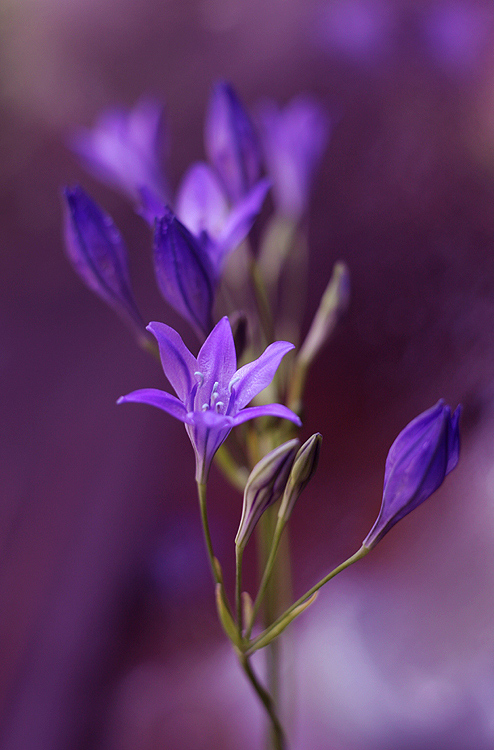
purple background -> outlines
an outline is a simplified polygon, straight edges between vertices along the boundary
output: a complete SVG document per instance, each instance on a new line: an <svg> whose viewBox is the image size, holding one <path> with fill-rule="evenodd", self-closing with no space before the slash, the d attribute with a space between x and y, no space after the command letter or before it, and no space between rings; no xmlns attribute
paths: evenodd
<svg viewBox="0 0 494 750"><path fill-rule="evenodd" d="M154 289L146 227L123 200L85 175L64 144L72 126L90 125L101 108L114 104L132 105L142 93L151 92L165 101L170 125L169 178L174 188L189 163L203 157L202 118L213 81L230 78L249 107L265 95L282 102L304 90L319 96L336 122L311 203L309 322L336 259L345 259L353 276L350 310L314 370L307 401L303 437L319 429L325 436L320 468L293 515L294 588L298 594L359 546L378 512L385 455L396 434L411 418L443 396L453 406L463 402L463 454L458 468L437 495L391 532L374 553L329 586L286 639L287 681L296 685L286 711L293 749L349 750L488 749L494 742L493 582L494 501L494 13L491 2L387 0L114 0L102 1L5 0L1 16L0 220L1 274L0 358L2 423L0 535L1 746L6 750L191 750L260 747L261 716L217 625L195 498L192 451L182 425L152 409L114 407L117 397L137 387L164 387L161 369L136 347L117 317L83 287L62 255L60 187L79 180L113 216L129 244L135 291L145 317L179 324ZM214 471L210 496L211 527L223 567L233 565L232 543L240 513L240 499Z"/></svg>

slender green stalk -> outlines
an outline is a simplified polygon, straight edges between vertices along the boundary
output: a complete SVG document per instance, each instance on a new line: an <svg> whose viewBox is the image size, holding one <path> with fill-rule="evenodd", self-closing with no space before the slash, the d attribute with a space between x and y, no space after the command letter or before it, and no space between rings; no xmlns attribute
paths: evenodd
<svg viewBox="0 0 494 750"><path fill-rule="evenodd" d="M258 264L251 251L249 261L249 270L256 303L263 332L268 344L273 341L274 331L272 315L269 301L262 276L260 275Z"/></svg>
<svg viewBox="0 0 494 750"><path fill-rule="evenodd" d="M273 700L270 695L262 685L254 672L247 656L241 654L239 658L240 663L246 675L264 706L271 722L271 738L273 750L285 750L286 746L284 731L277 715Z"/></svg>
<svg viewBox="0 0 494 750"><path fill-rule="evenodd" d="M216 559L214 555L211 538L207 516L206 495L207 486L206 483L197 482L198 494L201 517L206 547L211 568L212 575L215 582L222 584L221 576L216 563Z"/></svg>
<svg viewBox="0 0 494 750"><path fill-rule="evenodd" d="M240 636L242 637L243 623L242 603L241 599L242 577L242 571L243 549L236 546L236 576L235 597L235 601L238 627Z"/></svg>
<svg viewBox="0 0 494 750"><path fill-rule="evenodd" d="M258 637L252 641L249 653L253 653L256 649L256 643L260 642L269 632L277 627L288 616L298 607L308 599L331 579L354 563L362 558L370 551L369 548L362 546L356 553L338 566L317 583L293 604L274 622L262 633Z"/></svg>
<svg viewBox="0 0 494 750"><path fill-rule="evenodd" d="M278 519L268 559L265 566L264 571L256 598L254 604L251 619L249 623L247 623L246 638L250 638L253 626L269 584L280 542L284 526Z"/></svg>

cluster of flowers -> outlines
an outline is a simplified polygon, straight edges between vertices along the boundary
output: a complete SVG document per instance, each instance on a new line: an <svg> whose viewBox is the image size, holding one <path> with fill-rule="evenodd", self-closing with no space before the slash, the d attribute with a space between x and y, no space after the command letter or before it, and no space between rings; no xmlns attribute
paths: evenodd
<svg viewBox="0 0 494 750"><path fill-rule="evenodd" d="M337 263L313 321L297 355L280 372L282 360L295 345L275 340L277 331L287 329L282 309L283 273L307 250L303 230L313 177L329 136L329 120L320 105L309 97L298 97L281 110L268 101L259 108L256 126L230 85L221 81L213 90L206 119L205 146L208 162L195 163L185 175L173 201L162 167L165 138L162 107L147 98L130 111L111 110L102 115L93 130L81 129L73 136L73 147L93 174L125 194L152 228L154 265L157 284L166 302L191 325L202 345L196 358L185 345L179 333L166 324L153 322L146 328L132 292L125 243L111 218L79 187L66 188L66 243L69 259L84 282L130 323L142 345L159 353L165 375L177 395L155 389L136 390L118 402L142 402L158 407L184 423L196 457L196 474L207 546L218 593L218 610L224 628L241 655L247 673L276 725L269 698L256 682L246 658L257 649L269 644L313 599L315 592L337 573L372 549L393 525L429 497L459 461L459 406L454 413L441 401L412 421L394 441L386 462L382 506L377 520L357 553L323 579L251 641L251 632L273 569L280 538L297 499L315 471L322 439L318 432L301 446L293 431L300 426L301 401L309 367L329 337L349 299L349 274L343 263ZM237 540L237 616L234 620L223 586L221 569L212 549L205 506L205 489L211 464L216 454L227 476L245 493ZM265 511L281 499L264 572L255 602L241 592L241 553ZM251 292L241 310L226 305L228 282L223 275L234 251L244 253L237 275L237 287ZM247 238L271 188L274 211L255 253ZM257 417L268 418L242 435L239 459L223 445L233 428ZM298 338L301 321L291 321L291 329ZM225 313L214 326L215 314L223 304ZM266 391L275 399L266 404Z"/></svg>

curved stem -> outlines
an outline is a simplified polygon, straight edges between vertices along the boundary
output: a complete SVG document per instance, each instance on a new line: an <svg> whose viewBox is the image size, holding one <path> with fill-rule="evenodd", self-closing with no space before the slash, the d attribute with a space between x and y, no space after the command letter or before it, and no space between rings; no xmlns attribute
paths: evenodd
<svg viewBox="0 0 494 750"><path fill-rule="evenodd" d="M278 626L283 620L308 599L331 579L358 560L363 557L371 550L363 545L357 552L334 569L310 589L285 611L283 614L255 639L251 643L250 654L256 650L256 643L265 638L267 633Z"/></svg>
<svg viewBox="0 0 494 750"><path fill-rule="evenodd" d="M274 750L285 750L286 746L284 732L279 719L277 715L273 700L270 695L262 685L254 672L247 656L240 654L239 660L242 667L257 694L264 706L271 722L271 729L272 743Z"/></svg>

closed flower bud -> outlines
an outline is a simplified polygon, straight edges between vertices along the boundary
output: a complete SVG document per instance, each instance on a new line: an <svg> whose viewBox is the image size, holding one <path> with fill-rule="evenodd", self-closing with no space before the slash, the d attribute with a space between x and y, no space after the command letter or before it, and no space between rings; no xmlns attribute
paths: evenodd
<svg viewBox="0 0 494 750"><path fill-rule="evenodd" d="M212 310L216 280L214 270L206 251L198 241L176 217L171 211L167 210L163 217L156 220L154 240L154 256L155 274L160 291L167 302L191 324L200 337L205 337L212 329Z"/></svg>
<svg viewBox="0 0 494 750"><path fill-rule="evenodd" d="M270 452L259 461L250 474L244 492L244 497L242 513L240 524L235 541L239 548L243 548L264 511L278 500L284 491L291 468L300 442L296 439L292 439Z"/></svg>
<svg viewBox="0 0 494 750"><path fill-rule="evenodd" d="M350 296L350 276L348 268L343 262L336 262L331 278L322 296L319 306L301 350L298 359L306 365L310 364L329 339L338 321L348 307Z"/></svg>
<svg viewBox="0 0 494 750"><path fill-rule="evenodd" d="M459 457L459 429L460 405L451 416L450 406L445 406L441 399L437 404L414 419L398 436L391 447L386 461L382 504L378 518L363 543L364 547L371 549L402 518L427 499L442 483L446 475L456 467Z"/></svg>
<svg viewBox="0 0 494 750"><path fill-rule="evenodd" d="M118 312L131 321L145 337L144 325L131 291L126 248L120 233L109 215L104 212L79 186L72 188L65 188L64 195L66 201L65 224L65 239L68 258L76 271L85 284Z"/></svg>
<svg viewBox="0 0 494 750"><path fill-rule="evenodd" d="M205 129L205 145L209 160L216 170L232 203L236 203L252 188L259 178L260 172L261 157L259 141L253 125L247 113L231 85L225 82L220 82L215 86L210 100Z"/></svg>
<svg viewBox="0 0 494 750"><path fill-rule="evenodd" d="M286 486L282 502L278 513L278 517L283 520L283 523L287 523L297 500L304 489L314 474L317 468L322 440L322 435L319 433L314 433L302 446L299 450L295 458Z"/></svg>

